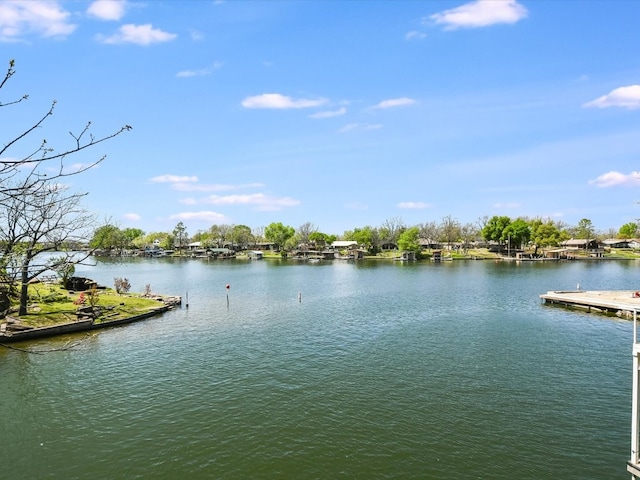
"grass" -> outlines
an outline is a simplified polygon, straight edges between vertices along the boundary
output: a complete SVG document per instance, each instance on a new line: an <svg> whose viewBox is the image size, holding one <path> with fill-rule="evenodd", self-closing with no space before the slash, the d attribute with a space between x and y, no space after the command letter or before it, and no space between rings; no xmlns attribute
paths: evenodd
<svg viewBox="0 0 640 480"><path fill-rule="evenodd" d="M89 306L91 301L88 293L69 292L59 285L53 284L37 283L29 286L29 303L26 315L18 316L15 312L9 315L15 318L19 318L22 325L34 327L49 326L76 321L77 317L76 312L81 305L79 300L82 295L85 299L84 305ZM144 313L161 305L157 300L134 294L119 294L111 289L98 289L94 305L100 312L95 321L98 323L111 321L126 318ZM18 305L15 303L13 310L17 310Z"/></svg>

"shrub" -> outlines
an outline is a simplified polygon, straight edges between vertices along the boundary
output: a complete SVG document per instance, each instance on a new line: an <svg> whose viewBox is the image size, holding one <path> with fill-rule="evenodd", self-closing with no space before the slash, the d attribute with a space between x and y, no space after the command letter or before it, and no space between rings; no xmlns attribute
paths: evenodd
<svg viewBox="0 0 640 480"><path fill-rule="evenodd" d="M130 290L131 286L131 285L128 279L126 278L116 277L118 278L114 278L114 284L117 294L126 293Z"/></svg>

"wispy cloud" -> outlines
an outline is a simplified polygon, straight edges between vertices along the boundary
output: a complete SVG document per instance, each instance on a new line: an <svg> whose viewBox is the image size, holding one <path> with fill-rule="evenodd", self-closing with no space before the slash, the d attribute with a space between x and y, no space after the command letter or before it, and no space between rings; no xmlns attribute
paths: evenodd
<svg viewBox="0 0 640 480"><path fill-rule="evenodd" d="M352 123L346 125L337 132L340 133L346 133L358 131L364 131L377 130L382 128L382 124L368 124Z"/></svg>
<svg viewBox="0 0 640 480"><path fill-rule="evenodd" d="M254 183L231 185L233 184L198 184L183 182L176 182L172 184L172 189L185 192L217 192L237 190L249 188L260 188L264 187L264 184L258 182Z"/></svg>
<svg viewBox="0 0 640 480"><path fill-rule="evenodd" d="M252 206L261 211L275 211L287 207L298 206L301 202L290 197L278 197L267 195L260 193L254 194L237 194L224 196L212 195L204 200L205 203L221 206L235 206L239 205Z"/></svg>
<svg viewBox="0 0 640 480"><path fill-rule="evenodd" d="M190 30L190 36L192 40L196 41L200 41L204 40L205 36L206 35L202 32L197 30Z"/></svg>
<svg viewBox="0 0 640 480"><path fill-rule="evenodd" d="M477 0L465 4L458 7L434 14L425 19L424 23L434 22L439 25L443 25L446 30L453 30L461 28L476 28L485 27L497 24L513 24L528 16L528 10L516 0Z"/></svg>
<svg viewBox="0 0 640 480"><path fill-rule="evenodd" d="M64 37L74 32L78 25L68 22L71 14L55 2L34 0L30 1L10 0L0 2L0 42L12 42L19 41L24 36L31 33L44 37Z"/></svg>
<svg viewBox="0 0 640 480"><path fill-rule="evenodd" d="M425 33L418 31L410 31L405 34L405 39L408 40L420 40L425 39L427 35Z"/></svg>
<svg viewBox="0 0 640 480"><path fill-rule="evenodd" d="M150 181L156 183L180 183L197 182L199 177L195 176L181 176L169 174L165 174L151 178Z"/></svg>
<svg viewBox="0 0 640 480"><path fill-rule="evenodd" d="M309 115L309 118L318 119L328 118L345 115L347 111L346 107L342 107L337 110L329 111L323 111L319 112Z"/></svg>
<svg viewBox="0 0 640 480"><path fill-rule="evenodd" d="M87 9L87 14L92 17L102 20L113 21L118 21L124 16L127 6L127 2L124 0L97 0L92 2Z"/></svg>
<svg viewBox="0 0 640 480"><path fill-rule="evenodd" d="M212 74L216 70L220 69L224 65L220 62L215 62L215 63L207 67L201 69L191 70L184 70L177 73L175 77L184 78L198 76L206 76Z"/></svg>
<svg viewBox="0 0 640 480"><path fill-rule="evenodd" d="M384 100L379 103L371 108L380 109L384 109L397 107L411 105L416 103L416 100L406 97Z"/></svg>
<svg viewBox="0 0 640 480"><path fill-rule="evenodd" d="M138 214L134 213L127 213L123 215L123 217L124 219L130 221L139 221L141 218L142 217Z"/></svg>
<svg viewBox="0 0 640 480"><path fill-rule="evenodd" d="M97 35L96 39L101 42L107 44L125 44L130 43L145 46L153 44L171 41L177 38L177 34L169 33L162 30L153 28L151 24L138 25L128 24L120 27L117 33L111 36Z"/></svg>
<svg viewBox="0 0 640 480"><path fill-rule="evenodd" d="M511 209L520 208L521 204L520 203L512 202L511 203L507 202L508 203L496 203L492 206L497 209Z"/></svg>
<svg viewBox="0 0 640 480"><path fill-rule="evenodd" d="M633 109L640 108L640 85L629 85L631 86L620 87L613 90L608 94L600 97L583 105L585 107L607 108L608 107L621 107L629 109Z"/></svg>
<svg viewBox="0 0 640 480"><path fill-rule="evenodd" d="M175 214L170 215L169 219L173 220L186 221L198 221L214 223L226 223L227 219L225 215L212 211L200 211L198 212L183 212Z"/></svg>
<svg viewBox="0 0 640 480"><path fill-rule="evenodd" d="M432 207L433 205L427 203L421 202L401 202L397 204L398 207L404 209L424 209Z"/></svg>
<svg viewBox="0 0 640 480"><path fill-rule="evenodd" d="M640 172L632 172L628 174L624 174L616 171L611 171L599 176L593 180L589 181L589 184L602 188L615 187L619 186L624 187L636 187L640 186Z"/></svg>
<svg viewBox="0 0 640 480"><path fill-rule="evenodd" d="M294 99L290 97L275 93L268 93L255 96L251 96L244 99L241 103L243 107L253 109L295 109L317 107L327 103L327 99Z"/></svg>

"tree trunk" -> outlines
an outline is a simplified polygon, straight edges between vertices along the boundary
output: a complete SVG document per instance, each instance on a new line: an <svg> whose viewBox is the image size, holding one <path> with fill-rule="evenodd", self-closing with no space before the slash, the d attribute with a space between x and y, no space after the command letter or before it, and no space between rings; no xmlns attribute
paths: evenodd
<svg viewBox="0 0 640 480"><path fill-rule="evenodd" d="M21 277L20 300L19 312L19 316L26 315L27 311L28 297L28 280L29 282L28 273L28 263L26 259L22 266Z"/></svg>

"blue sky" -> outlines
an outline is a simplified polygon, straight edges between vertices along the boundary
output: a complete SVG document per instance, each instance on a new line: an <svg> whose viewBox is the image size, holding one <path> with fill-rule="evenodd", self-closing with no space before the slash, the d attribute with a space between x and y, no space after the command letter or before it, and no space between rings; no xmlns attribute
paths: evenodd
<svg viewBox="0 0 640 480"><path fill-rule="evenodd" d="M0 92L2 104L28 93L29 101L3 109L3 144L38 118L57 100L55 115L28 141L8 154L18 157L45 138L58 151L71 144L68 131L79 132L88 120L97 137L131 124L133 130L68 160L68 168L108 156L97 168L71 179L72 189L90 192L84 205L102 220L147 231L170 231L182 220L191 234L215 224L243 224L255 229L278 221L295 228L309 221L326 233L342 234L346 230L400 217L407 226L440 219L449 215L464 223L495 215L553 218L573 226L586 217L602 232L640 218L640 1L520 1L513 0L447 1L139 1L54 2L32 1L0 1L0 61L16 60L16 74Z"/></svg>

